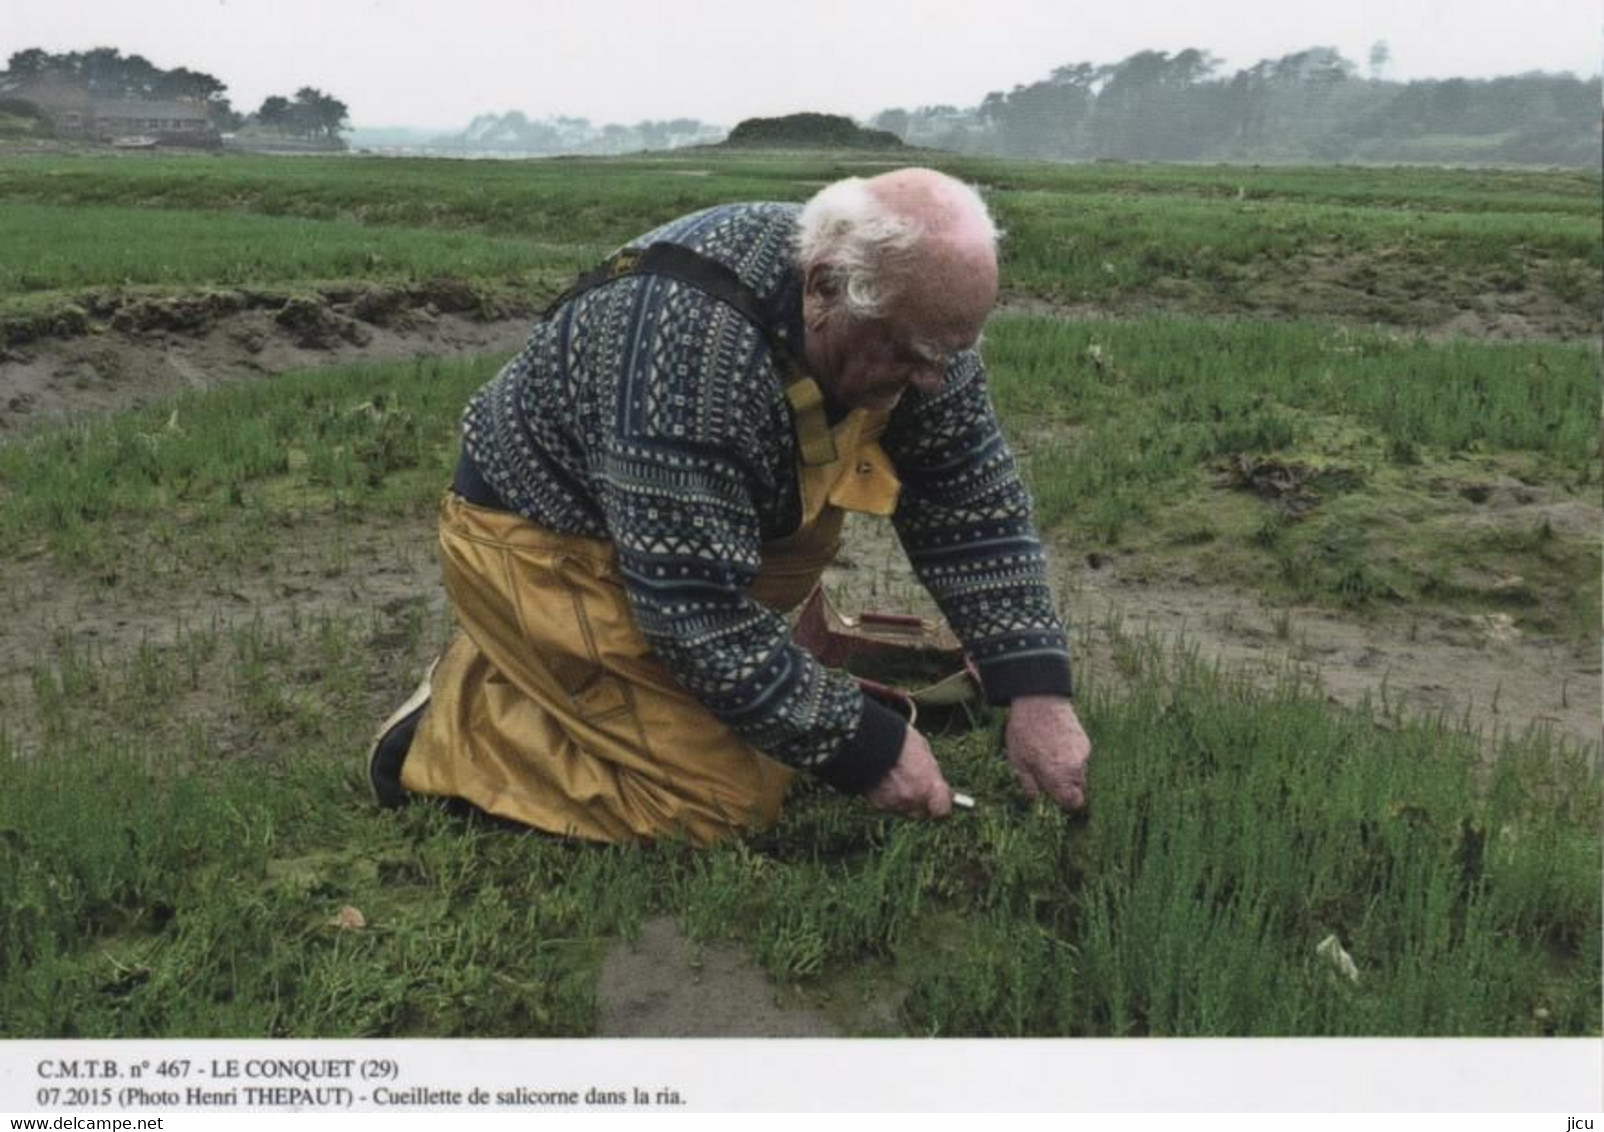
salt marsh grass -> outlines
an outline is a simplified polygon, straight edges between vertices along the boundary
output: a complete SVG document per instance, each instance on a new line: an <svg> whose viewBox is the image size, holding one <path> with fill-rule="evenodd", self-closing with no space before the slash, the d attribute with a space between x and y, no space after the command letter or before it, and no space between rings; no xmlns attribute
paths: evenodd
<svg viewBox="0 0 1604 1132"><path fill-rule="evenodd" d="M341 280L417 280L451 275L527 283L547 272L573 272L586 257L579 248L552 248L529 241L458 230L423 229L392 233L377 242L371 230L353 221L199 211L9 203L0 213L0 294L84 290L108 285L142 287L244 287Z"/></svg>
<svg viewBox="0 0 1604 1132"><path fill-rule="evenodd" d="M1402 445L1444 453L1525 451L1540 455L1585 485L1598 475L1596 352L1585 345L1539 344L1430 343L1328 325L1168 318L1118 322L1004 316L995 319L988 331L989 360L999 374L994 386L999 409L1021 423L1046 421L1074 428L1095 421L1101 444L1129 451L1133 460L1159 461L1158 475L1236 451L1284 449L1343 418L1392 450ZM1120 423L1130 424L1139 435L1121 435Z"/></svg>
<svg viewBox="0 0 1604 1132"><path fill-rule="evenodd" d="M1081 667L1080 712L1096 744L1089 814L1075 819L1021 798L998 751L999 719L935 741L949 780L980 803L943 824L906 824L804 783L777 829L718 848L584 846L507 832L421 804L395 814L373 809L356 763L373 726L443 641L447 626L427 564L430 509L451 473L461 404L503 359L339 367L184 395L143 409L30 428L0 445L0 599L19 621L37 597L61 616L0 678L0 1037L567 1036L595 1031L597 972L606 943L666 914L694 941L733 941L852 1035L1591 1036L1600 1034L1600 755L1541 729L1478 733L1468 719L1401 715L1386 699L1340 708L1293 670L1266 687L1110 620L1108 671ZM1284 642L1307 631L1293 598L1416 617L1432 606L1495 610L1596 648L1598 547L1563 518L1599 488L1597 350L1565 333L1519 344L1424 339L1395 331L1430 322L1419 280L1439 268L1448 289L1530 285L1560 295L1557 319L1597 320L1598 177L1484 172L1046 166L941 159L986 186L1006 227L1011 309L993 320L986 346L992 393L1032 481L1044 530L1057 550L1130 552L1264 593ZM459 277L533 294L653 223L723 199L797 199L869 159L691 154L600 162L492 162L8 159L0 163L0 308L77 301L81 289L194 289ZM1372 283L1383 320L1276 286L1288 272L1339 261L1349 298ZM1231 482L1233 459L1304 467L1300 509ZM1467 495L1538 493L1551 509L1519 526L1464 522ZM1352 958L1356 979L1330 961L1329 938Z"/></svg>
<svg viewBox="0 0 1604 1132"><path fill-rule="evenodd" d="M1003 194L998 201L1003 224L1022 237L1006 247L1010 286L1063 299L1094 300L1126 292L1164 295L1163 281L1186 280L1224 292L1211 297L1220 304L1233 288L1251 285L1266 266L1316 260L1353 264L1358 276L1376 269L1358 262L1384 254L1393 273L1420 271L1520 271L1510 248L1518 242L1528 254L1602 265L1595 215L1565 213L1408 211L1276 200L1224 204L1191 196L1101 194L1073 197L1038 191ZM1423 287L1442 289L1445 280L1418 280Z"/></svg>
<svg viewBox="0 0 1604 1132"><path fill-rule="evenodd" d="M694 939L741 941L778 981L814 988L849 1032L968 1035L1517 1035L1599 1032L1599 780L1586 755L1537 733L1509 738L1489 771L1476 741L1445 720L1399 724L1378 710L1336 711L1293 680L1268 693L1230 679L1188 652L1134 639L1136 694L1084 697L1083 715L1099 742L1091 820L1077 821L1017 798L989 728L941 743L948 774L981 797L977 810L933 827L898 823L824 791L803 790L778 830L715 850L585 847L492 829L421 806L397 815L370 810L353 768L362 677L330 682L329 671L369 669L375 622L354 616L279 635L251 623L214 631L218 677L239 685L238 720L256 735L246 758L226 747L227 720L159 721L174 689L191 679L182 646L123 661L79 653L71 640L40 662L40 681L105 704L106 712L67 712L31 756L0 758L0 879L10 897L0 936L0 1031L7 1036L581 1035L595 1024L594 976L605 939L637 930L644 915L671 914ZM1354 958L1355 982L1315 951L1332 934ZM893 1009L873 1023L851 1005L868 987Z"/></svg>
<svg viewBox="0 0 1604 1132"><path fill-rule="evenodd" d="M0 250L0 309L12 292L139 281L194 284L210 269L224 282L258 262L269 278L325 279L337 269L359 278L450 273L489 280L531 270L559 280L632 236L683 212L733 199L800 200L837 175L869 175L894 162L857 158L692 154L597 161L477 162L342 159L106 162L72 158L10 159L0 166L0 196L14 212ZM1253 290L1261 276L1299 281L1316 267L1339 274L1359 297L1333 313L1409 324L1435 315L1431 301L1468 302L1484 290L1548 284L1577 319L1591 319L1601 299L1596 177L1586 175L1413 170L1186 168L1086 165L1069 167L930 156L925 157L985 187L1009 236L1004 274L1011 293L1055 300L1136 306L1163 300L1205 312L1251 308L1274 300ZM59 209L82 210L88 225L113 225L114 235L92 247L59 219ZM1282 286L1292 307L1321 313L1333 297ZM56 256L50 249L80 245L90 258ZM224 250L240 242L260 249L245 260ZM37 242L45 241L48 266L39 263ZM125 223L128 208L149 223Z"/></svg>
<svg viewBox="0 0 1604 1132"><path fill-rule="evenodd" d="M0 510L0 530L26 544L42 538L61 551L102 543L107 530L119 522L151 523L159 531L163 520L177 515L191 531L221 522L260 524L286 512L357 508L376 510L414 509L438 495L456 456L455 418L467 396L496 369L493 360L476 363L425 363L326 370L179 399L157 408L40 432L0 448L0 478L8 487Z"/></svg>
<svg viewBox="0 0 1604 1132"><path fill-rule="evenodd" d="M1163 318L1114 322L1001 315L988 328L987 355L998 409L1031 458L1041 518L1050 527L1109 501L1137 516L1208 473L1212 462L1239 452L1313 451L1329 461L1347 457L1380 474L1400 447L1442 460L1465 454L1524 455L1537 467L1585 489L1598 479L1596 354L1581 345L1429 343L1331 326ZM157 408L41 433L0 448L0 474L9 489L0 501L0 531L17 540L119 514L154 515L175 507L305 500L305 491L324 492L332 503L431 497L455 452L454 418L467 394L494 372L495 361L333 368L176 400Z"/></svg>
<svg viewBox="0 0 1604 1132"><path fill-rule="evenodd" d="M594 980L604 940L666 912L696 939L741 941L777 980L814 988L849 1032L962 1035L1579 1034L1599 1031L1599 782L1592 756L1539 733L1507 737L1489 771L1482 740L1448 720L1400 722L1382 707L1341 712L1292 679L1268 693L1115 626L1128 694L1083 693L1083 716L1099 743L1091 820L1079 822L1017 798L991 728L939 742L949 777L982 798L980 808L935 827L898 824L826 791L802 789L779 830L715 851L587 848L478 827L422 806L397 816L370 811L353 764L375 711L369 689L427 654L431 640L416 620L399 648L390 618L357 613L302 621L179 627L166 643L115 656L68 629L34 668L31 694L10 705L31 738L0 764L0 885L16 895L0 941L0 1012L8 1035L584 1034L595 1022ZM274 552L275 528L320 511L370 521L427 507L449 469L454 411L489 365L364 367L237 387L0 447L6 537L53 527L64 560L94 570L110 535L180 509L191 521L119 551L245 573ZM1033 357L1082 358L1095 338L1130 374L1132 401L1157 407L1141 430L1161 438L1183 420L1252 420L1253 391L1210 388L1209 353L1284 359L1329 340L1248 327L1201 344L1184 325L1059 330L1009 322L995 337L998 395L1008 412L1049 402L1070 426L1091 412L1117 430L1122 410L1073 377L1048 395L1030 385L1061 380ZM1164 358L1170 334L1189 344L1171 373L1198 364L1187 408L1145 394L1140 339ZM1223 447L1202 439L1151 474L1153 492ZM1314 949L1333 934L1355 959L1360 981L1344 979ZM227 710L175 719L171 705L209 686ZM894 1006L895 1025L850 1009L868 987ZM1339 353L1332 372L1357 368L1356 389L1377 360ZM239 559L220 566L207 528L225 532ZM1353 390L1287 413L1363 403ZM342 907L361 911L362 930L338 927ZM1473 349L1452 371L1474 382ZM1038 489L1055 498L1038 458Z"/></svg>
<svg viewBox="0 0 1604 1132"><path fill-rule="evenodd" d="M1478 564L1489 576L1521 576L1545 591L1546 625L1579 642L1597 636L1597 540L1578 533L1514 549L1526 532L1484 532L1467 548L1459 490L1496 475L1556 486L1558 499L1585 498L1599 486L1597 353L1584 344L1431 342L1322 324L1158 318L1115 322L1014 316L995 319L987 337L995 400L1028 463L1041 522L1074 544L1164 546L1232 580L1248 579L1301 600L1322 599L1350 606L1393 600L1447 597L1443 563ZM1290 501L1252 501L1252 492L1230 493L1232 459L1300 465L1304 494ZM1516 596L1509 590L1459 596L1487 609ZM1199 513L1211 515L1206 538L1196 538Z"/></svg>

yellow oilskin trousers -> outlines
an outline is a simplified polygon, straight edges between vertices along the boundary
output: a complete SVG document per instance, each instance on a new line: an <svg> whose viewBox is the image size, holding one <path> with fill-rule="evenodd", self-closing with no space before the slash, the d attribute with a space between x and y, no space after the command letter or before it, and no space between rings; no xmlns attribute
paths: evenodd
<svg viewBox="0 0 1604 1132"><path fill-rule="evenodd" d="M778 818L792 772L740 739L682 687L650 652L633 619L613 547L603 540L553 533L513 513L477 507L448 491L441 505L440 536L445 584L459 627L432 674L431 699L402 768L401 785L410 792L463 799L484 812L548 832L596 841L673 837L704 845L738 830L768 827ZM829 431L834 459L800 462L803 520L795 534L765 544L752 597L778 612L789 611L804 600L838 550L845 510L890 514L900 485L879 441L888 414L856 410Z"/></svg>

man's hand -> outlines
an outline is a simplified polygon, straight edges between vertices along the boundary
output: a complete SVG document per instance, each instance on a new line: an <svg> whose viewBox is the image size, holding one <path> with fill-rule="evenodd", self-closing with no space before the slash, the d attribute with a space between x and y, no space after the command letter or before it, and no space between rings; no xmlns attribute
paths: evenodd
<svg viewBox="0 0 1604 1132"><path fill-rule="evenodd" d="M897 761L883 779L863 797L876 808L912 818L945 818L951 813L953 792L944 779L936 760L923 736L910 725Z"/></svg>
<svg viewBox="0 0 1604 1132"><path fill-rule="evenodd" d="M1087 764L1091 751L1091 745L1069 699L1053 696L1025 696L1012 701L1005 736L1007 755L1025 793L1032 797L1044 792L1066 810L1076 811L1085 807L1087 792Z"/></svg>

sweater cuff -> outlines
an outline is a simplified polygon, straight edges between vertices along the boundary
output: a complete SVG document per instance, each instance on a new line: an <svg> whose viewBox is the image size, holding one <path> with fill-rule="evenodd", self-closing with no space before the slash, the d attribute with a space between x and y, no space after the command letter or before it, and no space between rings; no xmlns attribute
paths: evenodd
<svg viewBox="0 0 1604 1132"><path fill-rule="evenodd" d="M900 715L865 694L857 729L830 760L813 770L814 774L832 787L847 793L862 794L877 786L898 760L906 736L907 724Z"/></svg>
<svg viewBox="0 0 1604 1132"><path fill-rule="evenodd" d="M1070 664L1067 655L1055 655L1022 657L984 662L977 664L988 703L994 706L1003 706L1020 697L1028 695L1048 695L1068 698L1073 695L1073 682Z"/></svg>

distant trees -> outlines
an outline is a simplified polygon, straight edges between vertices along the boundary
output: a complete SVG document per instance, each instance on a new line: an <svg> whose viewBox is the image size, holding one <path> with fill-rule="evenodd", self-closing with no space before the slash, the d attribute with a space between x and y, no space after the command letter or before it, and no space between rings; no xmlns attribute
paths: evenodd
<svg viewBox="0 0 1604 1132"><path fill-rule="evenodd" d="M1092 153L1107 157L1143 157L1180 160L1194 157L1206 146L1211 117L1219 115L1219 100L1207 98L1205 85L1220 61L1200 50L1188 49L1174 55L1158 51L1143 51L1111 66L1080 62L1055 68L1047 80L987 94L976 113L986 130L973 147L1007 156L1067 159Z"/></svg>
<svg viewBox="0 0 1604 1132"><path fill-rule="evenodd" d="M138 54L125 56L115 47L99 47L86 51L54 54L35 47L14 52L7 61L6 73L24 86L53 80L67 86L80 87L93 98L104 100L124 99L182 101L204 106L215 125L226 129L235 117L226 96L227 85L211 74L182 67L165 71Z"/></svg>
<svg viewBox="0 0 1604 1132"><path fill-rule="evenodd" d="M245 127L306 141L343 146L342 131L349 129L347 104L315 87L301 87L292 98L281 95L268 95L255 113L244 122Z"/></svg>
<svg viewBox="0 0 1604 1132"><path fill-rule="evenodd" d="M212 99L210 113L212 122L221 131L229 132L238 130L247 121L247 117L234 109L229 99L225 98Z"/></svg>
<svg viewBox="0 0 1604 1132"><path fill-rule="evenodd" d="M348 107L344 102L316 88L303 86L296 93L291 117L306 135L337 141L339 132L348 126Z"/></svg>
<svg viewBox="0 0 1604 1132"><path fill-rule="evenodd" d="M1102 70L1081 64L1056 68L1048 80L1026 86L1017 86L1008 94L993 92L988 94L979 109L980 119L997 134L998 154L1007 156L1063 159L1071 157L1079 146L1085 145L1084 131L1095 97L1092 84L1100 79Z"/></svg>
<svg viewBox="0 0 1604 1132"><path fill-rule="evenodd" d="M640 135L641 148L649 150L666 150L680 143L681 139L696 137L702 132L702 124L697 120L683 117L669 120L646 120L639 123L634 128Z"/></svg>
<svg viewBox="0 0 1604 1132"><path fill-rule="evenodd" d="M1598 166L1600 82L1584 82L1569 75L1530 74L1485 80L1448 79L1413 82L1395 89L1391 97L1365 116L1347 125L1341 133L1353 152L1366 157L1381 157L1400 152L1415 152L1424 160L1452 160L1445 155L1456 137L1486 139L1482 159L1594 167Z"/></svg>
<svg viewBox="0 0 1604 1132"><path fill-rule="evenodd" d="M1385 40L1379 40L1372 44L1368 54L1369 76L1371 80L1380 80L1383 76L1383 72L1391 59L1391 48Z"/></svg>
<svg viewBox="0 0 1604 1132"><path fill-rule="evenodd" d="M7 73L16 78L32 78L44 73L47 69L47 63L52 57L41 48L29 48L14 53L8 60Z"/></svg>
<svg viewBox="0 0 1604 1132"><path fill-rule="evenodd" d="M157 98L205 102L222 97L227 88L226 84L206 73L181 67L161 73L154 83L152 92Z"/></svg>
<svg viewBox="0 0 1604 1132"><path fill-rule="evenodd" d="M1379 77L1392 59L1388 44L1377 40L1368 55L1369 79L1333 47L1311 47L1221 76L1217 58L1193 47L1174 54L1145 50L1114 64L1075 63L1057 67L1043 80L987 94L978 106L963 111L950 106L883 110L870 121L907 142L979 154L1045 159L1214 160L1536 161L1572 165L1596 164L1599 142L1600 80L1538 73L1490 80L1448 79L1400 84Z"/></svg>
<svg viewBox="0 0 1604 1132"><path fill-rule="evenodd" d="M687 145L710 143L724 137L724 130L696 119L644 120L631 125L615 123L596 125L584 117L558 116L535 120L516 110L501 114L486 114L476 117L463 132L434 138L430 148L515 154L610 154L648 150L665 150Z"/></svg>
<svg viewBox="0 0 1604 1132"><path fill-rule="evenodd" d="M211 74L186 67L162 69L138 54L124 56L117 48L99 47L86 51L54 54L35 47L14 52L7 61L6 75L22 88L52 81L79 88L97 100L129 99L186 102L204 107L212 124L221 131L235 130L249 123L307 138L338 139L339 132L347 127L348 110L344 103L313 87L303 87L292 100L281 96L270 96L250 119L236 111L226 96L227 84Z"/></svg>
<svg viewBox="0 0 1604 1132"><path fill-rule="evenodd" d="M282 96L274 95L266 97L254 117L256 124L267 128L288 133L292 128L291 116L293 107L289 99Z"/></svg>
<svg viewBox="0 0 1604 1132"><path fill-rule="evenodd" d="M894 133L900 137L905 135L908 128L910 116L907 111L899 109L891 109L880 112L871 119L870 125L874 128Z"/></svg>
<svg viewBox="0 0 1604 1132"><path fill-rule="evenodd" d="M1194 159L1206 149L1210 114L1198 88L1218 66L1218 60L1196 49L1187 49L1173 56L1157 51L1144 51L1096 74L1102 81L1091 122L1091 134L1100 156L1133 158L1149 155L1166 160Z"/></svg>
<svg viewBox="0 0 1604 1132"><path fill-rule="evenodd" d="M807 148L901 148L902 142L896 135L882 130L865 129L843 116L814 113L800 113L774 118L755 118L742 120L730 133L724 144L732 147Z"/></svg>

